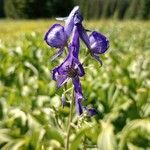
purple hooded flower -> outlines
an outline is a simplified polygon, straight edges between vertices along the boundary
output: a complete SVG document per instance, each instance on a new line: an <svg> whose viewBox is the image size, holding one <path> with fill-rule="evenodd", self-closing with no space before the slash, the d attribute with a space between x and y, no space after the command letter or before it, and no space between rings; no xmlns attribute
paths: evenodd
<svg viewBox="0 0 150 150"><path fill-rule="evenodd" d="M62 64L57 67L53 69L53 74L52 78L57 81L57 86L60 87L66 83L69 79L73 79L72 80L74 87L74 92L76 107L77 111L79 115L82 114L82 108L81 101L83 98L82 90L81 85L79 81L79 77L85 76L84 75L85 73L82 65L79 61L78 57L79 53L79 46L80 48L79 41L79 36L76 27L74 28L73 37L71 43L69 47L69 53L67 57Z"/></svg>
<svg viewBox="0 0 150 150"><path fill-rule="evenodd" d="M53 56L52 60L53 60L57 57L61 55L64 49L64 48L67 44L68 39L72 32L74 25L74 15L79 11L79 7L78 6L74 7L74 8L69 15L66 20L64 28L63 26L59 24L55 24L51 27L50 28L46 34L45 35L44 39L48 45L52 47L57 48L59 49L57 53Z"/></svg>
<svg viewBox="0 0 150 150"><path fill-rule="evenodd" d="M109 46L109 42L107 38L102 34L98 32L94 31L88 36L85 29L84 28L82 24L83 19L81 15L79 14L81 13L77 13L74 18L74 22L77 27L78 32L80 36L80 37L82 40L86 45L89 50L91 55L97 60L101 63L102 63L100 59L99 60L99 55L104 53L108 48Z"/></svg>
<svg viewBox="0 0 150 150"><path fill-rule="evenodd" d="M94 31L88 36L87 34L87 30L84 28L82 24L83 18L80 13L79 8L79 6L76 6L71 12L68 17L64 18L57 18L57 20L61 20L65 21L65 25L63 26L60 24L54 24L48 31L45 35L44 39L48 45L59 50L57 52L53 57L52 60L59 56L63 53L65 46L68 48L68 55L64 61L58 66L53 69L52 74L52 78L57 82L57 86L58 88L62 86L70 79L71 79L74 87L74 97L76 106L76 110L79 115L83 114L83 110L86 110L87 114L91 116L95 115L97 113L95 109L91 108L89 109L83 106L82 105L82 99L84 99L80 82L80 77L84 76L85 73L83 67L78 58L80 45L79 40L80 37L89 50L89 53L97 60L101 63L102 63L100 59L99 58L100 54L103 54L107 50L109 46L109 42L107 38L105 36L98 32ZM62 105L64 106L66 102L65 99L65 95L62 95ZM68 41L71 35L72 34L71 42L70 43L69 48L68 45Z"/></svg>
<svg viewBox="0 0 150 150"><path fill-rule="evenodd" d="M67 41L66 42L67 36L65 30L64 32L64 27L62 25L58 24L54 24L48 31L45 36L45 40L48 45L52 47L59 48L63 47L65 45Z"/></svg>

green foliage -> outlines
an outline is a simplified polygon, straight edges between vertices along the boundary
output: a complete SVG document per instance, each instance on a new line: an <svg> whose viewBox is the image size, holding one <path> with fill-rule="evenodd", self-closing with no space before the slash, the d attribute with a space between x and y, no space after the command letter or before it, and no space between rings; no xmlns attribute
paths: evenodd
<svg viewBox="0 0 150 150"><path fill-rule="evenodd" d="M98 114L93 117L89 117L86 113L79 117L73 111L73 118L71 127L70 150L94 149L109 150L140 150L149 149L150 133L150 122L149 118L150 114L150 77L149 75L150 61L149 41L150 37L149 22L129 21L124 22L112 21L93 21L87 23L88 29L93 29L96 27L108 36L110 41L110 48L106 54L101 56L103 63L102 67L93 59L90 56L85 63L85 68L86 72L85 79L81 77L81 81L83 88L83 92L86 99L83 103L89 107L93 107L97 109ZM0 33L0 109L0 149L5 150L46 150L53 149L64 150L69 112L69 103L62 109L61 102L61 95L64 90L56 89L55 82L50 79L50 70L59 63L58 60L51 62L50 58L56 51L46 45L43 39L44 33L53 21L37 20L39 21L0 21L0 27L2 30ZM81 51L81 59L83 60L85 54ZM62 63L62 59L65 54L60 59Z"/></svg>
<svg viewBox="0 0 150 150"><path fill-rule="evenodd" d="M116 150L117 148L117 144L115 136L113 130L113 126L111 124L103 122L101 122L102 126L102 129L98 138L98 149L103 150Z"/></svg>

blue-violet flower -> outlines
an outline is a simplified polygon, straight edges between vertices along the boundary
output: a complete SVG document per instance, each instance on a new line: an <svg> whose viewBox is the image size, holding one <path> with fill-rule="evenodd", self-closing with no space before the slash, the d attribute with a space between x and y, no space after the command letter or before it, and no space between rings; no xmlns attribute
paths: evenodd
<svg viewBox="0 0 150 150"><path fill-rule="evenodd" d="M109 42L107 38L108 37L106 37L102 34L96 31L94 31L88 36L85 29L84 28L82 24L83 19L81 15L79 14L81 13L76 13L75 17L74 18L74 22L77 27L78 32L80 36L80 37L87 47L88 48L91 55L102 64L101 60L99 59L99 55L104 53L108 48L109 46Z"/></svg>
<svg viewBox="0 0 150 150"><path fill-rule="evenodd" d="M78 57L79 53L79 46L80 48L79 41L79 35L76 27L74 27L73 36L71 43L69 47L69 53L67 57L62 64L57 67L53 69L53 79L56 80L58 88L59 87L60 87L66 83L69 79L73 79L72 80L74 87L74 93L75 99L76 109L79 115L82 114L82 109L81 100L83 99L83 95L81 85L79 81L79 77L85 76L84 75L85 73L82 65L79 61Z"/></svg>
<svg viewBox="0 0 150 150"><path fill-rule="evenodd" d="M72 32L74 25L74 18L75 14L79 11L79 6L76 6L71 12L65 21L65 25L63 28L63 26L59 24L55 24L51 27L50 28L45 35L44 39L48 45L52 47L57 48L59 49L56 54L52 57L52 61L53 60L62 54L64 50L64 48L67 44L68 39L70 36Z"/></svg>

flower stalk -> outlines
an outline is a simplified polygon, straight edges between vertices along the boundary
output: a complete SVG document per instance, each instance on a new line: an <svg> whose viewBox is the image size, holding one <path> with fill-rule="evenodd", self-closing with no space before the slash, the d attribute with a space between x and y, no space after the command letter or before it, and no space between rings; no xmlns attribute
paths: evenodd
<svg viewBox="0 0 150 150"><path fill-rule="evenodd" d="M71 125L73 114L74 98L74 90L72 93L72 96L70 104L70 110L68 122L67 135L65 146L65 150L69 150L69 146L70 136L71 129Z"/></svg>

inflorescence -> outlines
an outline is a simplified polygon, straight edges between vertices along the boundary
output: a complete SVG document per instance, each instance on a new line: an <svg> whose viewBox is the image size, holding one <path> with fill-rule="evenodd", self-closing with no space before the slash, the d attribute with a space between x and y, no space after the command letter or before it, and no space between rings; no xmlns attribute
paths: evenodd
<svg viewBox="0 0 150 150"><path fill-rule="evenodd" d="M83 41L88 49L88 53L93 57L101 64L103 64L102 63L99 57L102 54L107 50L109 46L109 42L107 38L102 34L96 31L91 32L90 36L89 34L88 36L87 31L82 24L83 20L83 18L80 13L79 6L76 6L71 12L68 17L62 18L58 18L58 20L62 20L65 21L65 25L63 26L59 24L55 24L51 27L50 28L46 34L44 39L48 45L54 48L57 48L58 50L54 56L52 57L52 61L62 54L65 48L69 49L68 50L68 55L60 65L56 67L52 70L52 77L57 83L57 87L61 87L70 79L71 79L74 87L74 96L76 108L77 113L80 115L84 112L82 111L85 110L92 116L97 112L93 109L89 109L85 107L81 104L84 98L81 85L79 78L85 75L83 64L79 61L80 43L80 39ZM70 39L70 43L68 43L69 41Z"/></svg>

